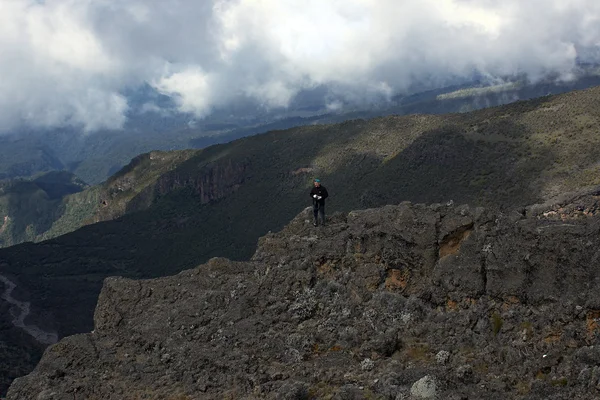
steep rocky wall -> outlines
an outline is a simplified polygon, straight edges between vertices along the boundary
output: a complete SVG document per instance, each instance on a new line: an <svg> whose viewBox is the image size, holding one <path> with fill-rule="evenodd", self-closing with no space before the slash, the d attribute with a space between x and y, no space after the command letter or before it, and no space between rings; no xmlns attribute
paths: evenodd
<svg viewBox="0 0 600 400"><path fill-rule="evenodd" d="M173 277L142 281L107 278L95 313L95 332L69 337L48 349L34 373L13 383L7 399L209 399L270 398L401 399L416 398L463 399L591 399L600 396L600 218L597 212L600 196L593 190L563 203L550 203L502 216L464 206L404 204L331 216L329 226L313 229L309 209L300 214L281 232L263 237L250 263L217 259Z"/></svg>
<svg viewBox="0 0 600 400"><path fill-rule="evenodd" d="M234 163L231 159L227 159L200 167L192 173L187 170L182 171L174 170L159 177L156 182L144 189L126 204L126 212L133 212L149 208L158 198L177 190L188 189L196 196L202 204L221 199L238 190L248 177L249 163L244 161Z"/></svg>
<svg viewBox="0 0 600 400"><path fill-rule="evenodd" d="M247 160L234 161L230 159L226 159L208 163L204 165L194 165L194 159L190 160L188 168L180 167L192 153L191 151L170 153L154 152L142 155L133 160L127 170L109 181L100 196L100 204L92 221L97 222L115 219L127 213L144 210L148 208L160 197L177 190L186 188L192 191L203 204L220 199L236 191L247 178L250 164ZM149 177L141 173L148 168L144 163L148 164L157 170L165 169L164 173Z"/></svg>
<svg viewBox="0 0 600 400"><path fill-rule="evenodd" d="M162 177L157 183L156 187L156 191L159 195L163 195L180 188L185 187L193 188L199 197L201 202L205 203L222 198L238 189L245 180L250 167L249 161L243 160L236 162L230 159L226 159L215 163L211 163L199 169L198 173L193 175L185 174L175 171Z"/></svg>

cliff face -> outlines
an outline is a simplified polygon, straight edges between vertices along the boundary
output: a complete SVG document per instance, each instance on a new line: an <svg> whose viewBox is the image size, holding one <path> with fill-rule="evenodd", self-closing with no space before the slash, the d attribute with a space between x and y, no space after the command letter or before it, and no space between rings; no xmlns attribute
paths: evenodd
<svg viewBox="0 0 600 400"><path fill-rule="evenodd" d="M246 160L240 160L224 159L217 162L210 162L203 165L194 165L192 171L183 167L183 171L175 170L160 176L154 184L147 187L143 190L126 205L126 212L133 212L149 208L158 198L180 190L189 190L192 196L198 199L200 204L204 204L221 199L238 190L240 186L248 177L250 169L250 163ZM195 160L191 160L189 164L198 164Z"/></svg>
<svg viewBox="0 0 600 400"><path fill-rule="evenodd" d="M92 219L84 223L88 223L113 220L122 216L128 212L140 211L149 207L155 199L154 194L154 189L160 179L165 179L163 177L199 152L195 150L180 150L167 152L155 151L137 156L126 166L100 186L99 203Z"/></svg>
<svg viewBox="0 0 600 400"><path fill-rule="evenodd" d="M30 224L28 235L10 234L4 244L2 238L5 228L0 220L0 246L17 244L27 240L37 242L50 239L73 231L87 225L104 221L110 221L131 213L149 209L159 198L179 190L187 190L190 198L199 200L200 205L221 199L235 192L249 176L250 164L246 159L234 160L226 159L209 162L202 160L191 160L187 166L185 161L202 152L195 150L163 152L156 151L140 155L132 160L129 164L103 184L92 187L82 192L53 199L51 211L43 208L20 225ZM14 209L19 207L19 202L13 201L17 206L4 210L2 196L0 192L0 218L3 211L12 219L23 219ZM29 195L40 203L39 196ZM41 193L46 196L46 192Z"/></svg>
<svg viewBox="0 0 600 400"><path fill-rule="evenodd" d="M313 228L309 209L297 216L283 231L261 237L256 253L250 262L235 262L218 258L172 277L140 281L117 278L107 278L99 298L93 333L71 336L50 347L33 373L14 382L7 399L169 399L276 398L397 399L420 398L461 399L589 399L600 395L600 191L592 190L571 198L500 215L464 206L402 204L332 216L327 227Z"/></svg>

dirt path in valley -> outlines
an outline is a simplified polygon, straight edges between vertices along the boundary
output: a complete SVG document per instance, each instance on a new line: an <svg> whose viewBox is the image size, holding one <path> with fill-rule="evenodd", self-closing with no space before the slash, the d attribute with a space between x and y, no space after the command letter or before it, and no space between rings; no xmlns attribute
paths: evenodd
<svg viewBox="0 0 600 400"><path fill-rule="evenodd" d="M13 318L12 322L15 327L22 329L40 343L45 344L55 344L58 340L58 335L54 332L47 332L35 325L29 325L25 323L25 319L30 315L30 302L19 301L11 296L16 286L16 284L4 276L0 275L0 280L6 287L0 298L12 305L11 312Z"/></svg>

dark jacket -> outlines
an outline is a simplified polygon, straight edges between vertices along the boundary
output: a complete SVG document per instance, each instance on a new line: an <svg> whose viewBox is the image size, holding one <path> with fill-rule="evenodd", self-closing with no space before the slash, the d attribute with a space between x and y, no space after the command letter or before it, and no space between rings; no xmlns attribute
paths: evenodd
<svg viewBox="0 0 600 400"><path fill-rule="evenodd" d="M321 185L322 186L317 187L313 187L310 193L310 197L313 198L313 202L318 201L312 196L316 195L321 196L321 198L318 202L321 204L324 204L324 200L328 197L328 193L325 187Z"/></svg>

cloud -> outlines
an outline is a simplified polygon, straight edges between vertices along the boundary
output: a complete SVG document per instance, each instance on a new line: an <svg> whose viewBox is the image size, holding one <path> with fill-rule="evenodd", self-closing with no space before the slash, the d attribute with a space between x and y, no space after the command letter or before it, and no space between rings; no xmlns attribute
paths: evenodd
<svg viewBox="0 0 600 400"><path fill-rule="evenodd" d="M301 93L321 87L328 88L323 103L336 110L348 103L355 104L385 101L394 95L418 88L437 87L476 75L489 77L492 82L508 76L526 74L533 80L552 74L568 78L576 67L577 61L600 62L600 3L596 0L387 0L171 0L0 0L0 130L5 131L22 127L57 127L71 125L87 131L122 128L129 108L124 92L146 84L173 98L179 110L203 117L217 109L239 101L251 102L265 108L287 107Z"/></svg>
<svg viewBox="0 0 600 400"><path fill-rule="evenodd" d="M189 67L177 72L167 74L152 84L159 92L174 97L179 107L182 112L188 112L203 116L209 113L214 99L211 93L211 77L206 74L198 67Z"/></svg>

